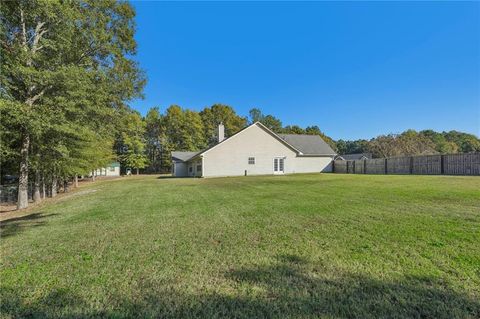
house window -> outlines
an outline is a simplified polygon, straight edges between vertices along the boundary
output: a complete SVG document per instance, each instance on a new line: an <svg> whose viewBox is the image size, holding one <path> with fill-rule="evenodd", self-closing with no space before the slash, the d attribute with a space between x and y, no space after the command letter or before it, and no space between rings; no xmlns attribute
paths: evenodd
<svg viewBox="0 0 480 319"><path fill-rule="evenodd" d="M197 165L196 168L197 173L201 173L202 169L202 165Z"/></svg>
<svg viewBox="0 0 480 319"><path fill-rule="evenodd" d="M193 171L193 166L190 166L189 169L189 173L192 173Z"/></svg>
<svg viewBox="0 0 480 319"><path fill-rule="evenodd" d="M255 157L249 157L248 160L248 164L250 165L254 165L255 163Z"/></svg>
<svg viewBox="0 0 480 319"><path fill-rule="evenodd" d="M115 170L115 167L109 167L109 171L112 172L116 171Z"/></svg>

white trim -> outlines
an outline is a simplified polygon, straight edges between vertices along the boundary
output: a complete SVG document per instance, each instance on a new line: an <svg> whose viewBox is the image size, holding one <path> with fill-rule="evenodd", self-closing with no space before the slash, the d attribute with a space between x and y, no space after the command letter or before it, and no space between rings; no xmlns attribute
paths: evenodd
<svg viewBox="0 0 480 319"><path fill-rule="evenodd" d="M285 174L285 168L286 156L274 156L273 158L272 165L273 163L272 169L273 167L273 174L276 175L280 175ZM280 169L280 159L283 160L283 169L282 171L278 170ZM275 160L278 160L277 165L278 165L278 169L276 172L275 169Z"/></svg>
<svg viewBox="0 0 480 319"><path fill-rule="evenodd" d="M335 154L301 154L303 155L299 155L299 157L333 157L337 155Z"/></svg>

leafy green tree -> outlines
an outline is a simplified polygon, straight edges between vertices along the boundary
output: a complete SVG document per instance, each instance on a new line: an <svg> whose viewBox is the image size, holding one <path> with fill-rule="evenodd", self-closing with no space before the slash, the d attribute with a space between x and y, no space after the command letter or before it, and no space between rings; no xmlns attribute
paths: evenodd
<svg viewBox="0 0 480 319"><path fill-rule="evenodd" d="M148 170L151 172L160 172L161 168L162 138L162 115L161 115L158 107L152 107L148 112L145 118L146 130L145 136L146 140L146 154L149 162L149 166Z"/></svg>
<svg viewBox="0 0 480 319"><path fill-rule="evenodd" d="M347 151L347 142L344 140L341 139L336 142L336 147L338 154L344 155L342 154L348 154Z"/></svg>
<svg viewBox="0 0 480 319"><path fill-rule="evenodd" d="M123 145L120 160L125 166L135 168L138 176L139 170L145 168L148 162L145 152L145 137L146 125L142 118L138 112L132 112L125 116L123 130L120 134L121 136L121 144Z"/></svg>
<svg viewBox="0 0 480 319"><path fill-rule="evenodd" d="M56 1L20 0L18 1L4 1L0 7L0 16L1 22L0 35L2 42L0 49L2 71L0 75L2 105L2 114L7 113L13 115L2 129L18 132L18 142L1 148L18 157L19 163L19 177L18 208L25 208L28 204L29 155L31 150L42 150L34 145L43 141L51 142L41 136L59 128L58 134L70 123L80 123L82 119L88 119L83 123L94 132L105 116L112 113L114 108L122 107L123 102L139 95L144 83L143 77L136 64L131 58L135 53L136 45L133 37L134 31L134 11L128 3L109 1ZM73 153L65 151L65 141L56 141L48 149L61 151L56 154L63 157ZM56 115L63 123L46 121L55 117ZM55 169L56 164L50 163L50 169Z"/></svg>
<svg viewBox="0 0 480 319"><path fill-rule="evenodd" d="M199 113L191 110L185 110L184 113L183 126L182 124L181 132L183 144L183 149L194 151L200 150L206 147L206 143L204 137L204 125L201 117Z"/></svg>
<svg viewBox="0 0 480 319"><path fill-rule="evenodd" d="M345 141L340 139L336 143L336 147L338 151L339 154L352 154L365 153L369 152L369 142L366 140L361 139L359 140L349 141Z"/></svg>
<svg viewBox="0 0 480 319"><path fill-rule="evenodd" d="M204 124L199 113L191 110L183 110L179 105L172 105L166 110L165 114L161 118L160 137L161 153L160 158L162 171L170 170L171 164L170 155L172 150L189 151L201 150L207 146L204 134Z"/></svg>
<svg viewBox="0 0 480 319"><path fill-rule="evenodd" d="M465 153L480 152L480 139L474 135L460 132L456 131L450 131L448 132L444 132L443 134L448 142L454 142L458 147L460 152Z"/></svg>
<svg viewBox="0 0 480 319"><path fill-rule="evenodd" d="M271 130L278 133L282 131L282 122L278 119L271 115L264 115L261 111L261 110L257 108L254 108L249 111L250 123L251 124L256 123L254 122L259 122L263 124Z"/></svg>
<svg viewBox="0 0 480 319"><path fill-rule="evenodd" d="M432 130L424 130L419 132L421 135L431 140L435 145L435 150L440 153L443 154L449 154L456 153L459 151L460 147L455 143L451 141L447 141L446 136L445 138L445 133L439 133Z"/></svg>
<svg viewBox="0 0 480 319"><path fill-rule="evenodd" d="M282 122L278 119L275 117L271 115L267 115L262 118L261 123L263 124L271 130L277 133L280 133L282 130Z"/></svg>
<svg viewBox="0 0 480 319"><path fill-rule="evenodd" d="M249 124L251 124L262 121L264 116L263 117L262 111L258 108L252 108L249 112Z"/></svg>
<svg viewBox="0 0 480 319"><path fill-rule="evenodd" d="M283 128L282 133L289 134L304 134L306 133L304 129L297 125L288 125Z"/></svg>
<svg viewBox="0 0 480 319"><path fill-rule="evenodd" d="M247 125L247 119L236 114L235 110L231 107L227 105L219 104L214 104L213 106L204 108L200 113L200 115L204 125L204 137L208 145L214 145L217 141L217 129L219 124L223 123L225 130L225 136L228 137L234 134L243 128Z"/></svg>

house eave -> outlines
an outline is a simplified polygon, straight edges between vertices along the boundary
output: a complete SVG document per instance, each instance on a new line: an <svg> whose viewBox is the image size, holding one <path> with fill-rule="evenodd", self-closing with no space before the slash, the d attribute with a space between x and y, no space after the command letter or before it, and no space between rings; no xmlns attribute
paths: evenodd
<svg viewBox="0 0 480 319"><path fill-rule="evenodd" d="M336 154L299 154L298 157L332 157L336 156Z"/></svg>

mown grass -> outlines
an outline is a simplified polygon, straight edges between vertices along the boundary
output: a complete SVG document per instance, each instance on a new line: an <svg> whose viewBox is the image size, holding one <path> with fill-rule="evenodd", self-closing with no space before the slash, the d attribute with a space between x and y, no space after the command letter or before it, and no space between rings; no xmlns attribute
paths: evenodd
<svg viewBox="0 0 480 319"><path fill-rule="evenodd" d="M437 176L382 176L316 174L288 176L203 179L171 179L152 176L91 183L64 200L42 206L25 216L1 222L1 312L3 317L71 318L80 317L241 318L479 318L480 312L480 178Z"/></svg>

